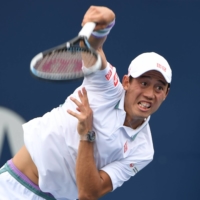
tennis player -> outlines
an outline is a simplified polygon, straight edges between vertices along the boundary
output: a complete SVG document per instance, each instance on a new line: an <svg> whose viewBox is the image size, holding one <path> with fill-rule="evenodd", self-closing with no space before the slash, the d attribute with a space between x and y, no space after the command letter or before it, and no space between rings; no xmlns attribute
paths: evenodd
<svg viewBox="0 0 200 200"><path fill-rule="evenodd" d="M27 200L32 199L36 200L49 199L67 200L71 199L90 200L97 199L109 192L113 191L140 171L152 161L154 153L152 138L149 123L150 117L160 106L167 96L170 88L172 73L169 65L165 58L158 54L153 52L144 53L136 57L130 64L128 70L128 74L124 76L121 83L119 79L115 68L107 61L103 51L102 46L115 22L115 14L109 8L96 6L91 6L87 11L83 19L82 26L87 22L91 21L96 23L96 28L90 39L90 43L98 52L101 55L102 63L101 69L96 71L85 77L81 86L75 90L73 94L68 97L62 106L54 109L42 116L23 124L24 136L24 140L25 144L19 152L0 169L0 200L24 199ZM83 66L83 71L88 69Z"/></svg>

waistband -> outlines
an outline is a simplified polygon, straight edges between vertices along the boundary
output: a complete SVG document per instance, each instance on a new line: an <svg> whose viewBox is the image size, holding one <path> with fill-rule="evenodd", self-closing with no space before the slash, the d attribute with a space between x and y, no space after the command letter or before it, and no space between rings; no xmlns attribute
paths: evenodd
<svg viewBox="0 0 200 200"><path fill-rule="evenodd" d="M30 190L30 191L43 198L47 200L57 200L49 193L45 193L41 191L39 187L35 184L26 176L20 171L18 169L10 159L0 170L0 173L7 172L20 183L25 187Z"/></svg>

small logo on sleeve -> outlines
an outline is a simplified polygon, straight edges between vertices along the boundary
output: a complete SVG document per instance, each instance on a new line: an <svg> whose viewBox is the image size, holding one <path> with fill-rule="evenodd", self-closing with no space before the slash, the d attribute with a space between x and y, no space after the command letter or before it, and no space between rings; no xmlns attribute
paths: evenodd
<svg viewBox="0 0 200 200"><path fill-rule="evenodd" d="M130 163L130 168L132 168L132 169L135 174L138 173L138 169L135 167L133 163Z"/></svg>
<svg viewBox="0 0 200 200"><path fill-rule="evenodd" d="M138 169L135 167L133 167L133 171L136 173L134 174L138 173Z"/></svg>

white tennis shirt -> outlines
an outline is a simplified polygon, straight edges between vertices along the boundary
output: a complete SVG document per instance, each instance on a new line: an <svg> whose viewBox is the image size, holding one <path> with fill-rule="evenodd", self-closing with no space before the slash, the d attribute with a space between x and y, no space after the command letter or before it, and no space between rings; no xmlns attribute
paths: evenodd
<svg viewBox="0 0 200 200"><path fill-rule="evenodd" d="M93 129L96 133L96 141L94 145L94 156L97 168L103 170L108 173L112 181L113 186L113 190L120 186L148 164L153 158L154 151L153 146L150 128L148 124L150 117L139 127L134 130L128 127L123 126L125 118L124 103L124 98L125 92L120 82L115 68L108 63L106 69L94 73L84 78L82 85L74 91L73 96L78 98L77 91L83 86L87 89L90 105L93 111ZM36 118L28 122L23 125L25 144L33 160L37 167L39 175L39 186L42 191L51 193L56 199L74 199L78 198L75 173L75 168L79 142L79 135L77 131L77 119L66 112L67 108L76 111L76 106L68 97L63 105L47 113L41 117Z"/></svg>

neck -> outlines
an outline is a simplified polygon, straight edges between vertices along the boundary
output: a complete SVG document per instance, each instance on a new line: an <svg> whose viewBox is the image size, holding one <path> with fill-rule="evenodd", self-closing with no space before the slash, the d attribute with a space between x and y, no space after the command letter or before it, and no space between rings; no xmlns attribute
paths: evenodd
<svg viewBox="0 0 200 200"><path fill-rule="evenodd" d="M129 119L127 116L125 119L124 125L129 127L133 129L135 129L142 125L146 119L147 118L139 119Z"/></svg>

